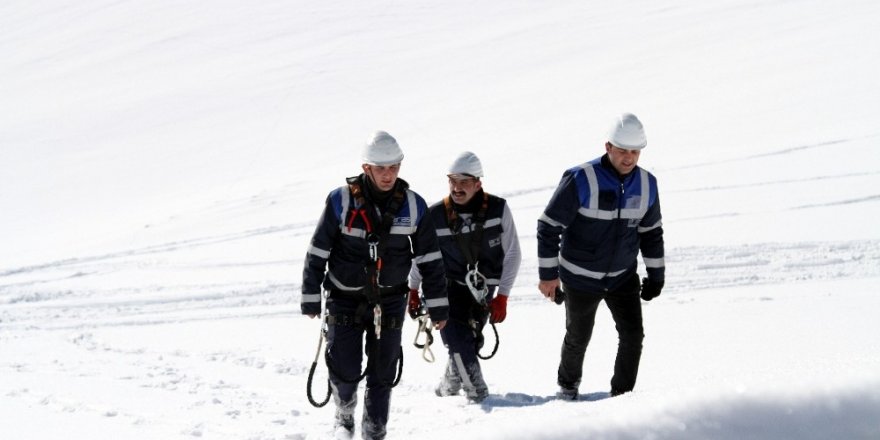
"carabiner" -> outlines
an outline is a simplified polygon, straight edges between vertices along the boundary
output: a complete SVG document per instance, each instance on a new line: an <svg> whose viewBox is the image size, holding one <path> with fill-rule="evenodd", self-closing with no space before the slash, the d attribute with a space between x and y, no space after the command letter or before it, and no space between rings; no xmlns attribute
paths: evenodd
<svg viewBox="0 0 880 440"><path fill-rule="evenodd" d="M367 241L369 249L369 254L371 261L375 262L379 260L378 250L379 238L377 234L371 233L367 236Z"/></svg>
<svg viewBox="0 0 880 440"><path fill-rule="evenodd" d="M465 282L475 300L480 304L485 306L485 299L488 294L488 287L486 281L486 277L479 272L476 263L473 269L468 272L465 277Z"/></svg>

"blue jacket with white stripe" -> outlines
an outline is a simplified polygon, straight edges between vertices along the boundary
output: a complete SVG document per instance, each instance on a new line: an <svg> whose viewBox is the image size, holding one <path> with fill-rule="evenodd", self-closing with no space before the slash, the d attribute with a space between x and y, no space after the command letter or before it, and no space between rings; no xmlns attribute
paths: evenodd
<svg viewBox="0 0 880 440"><path fill-rule="evenodd" d="M615 290L637 271L637 257L640 250L649 279L655 281L664 280L665 272L663 232L658 189L656 179L651 173L639 167L623 177L618 174L605 155L566 171L538 223L537 232L540 280L551 280L559 278L565 286L578 291L601 293Z"/></svg>
<svg viewBox="0 0 880 440"><path fill-rule="evenodd" d="M334 190L328 195L322 215L319 220L306 256L303 274L301 310L303 314L319 314L321 304L321 288L355 293L362 292L369 285L366 267L371 263L367 233L380 226L380 220L388 205L376 206L370 199L370 191L364 190L365 206L356 206L356 199L352 197L350 187L346 185ZM404 199L394 219L386 240L378 282L381 287L406 286L413 261L417 265L423 277L423 291L431 318L435 321L446 320L448 316L445 273L435 229L427 213L427 205L423 198L409 188L405 181L398 179L394 191L403 191ZM360 214L357 210L362 208L375 209L375 215ZM362 173L359 178L362 188L367 188L366 178Z"/></svg>

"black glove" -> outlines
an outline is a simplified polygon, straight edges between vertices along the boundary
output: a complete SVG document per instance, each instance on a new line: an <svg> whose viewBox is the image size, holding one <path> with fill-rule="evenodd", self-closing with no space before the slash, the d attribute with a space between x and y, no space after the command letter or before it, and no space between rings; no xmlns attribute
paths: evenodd
<svg viewBox="0 0 880 440"><path fill-rule="evenodd" d="M563 304L563 303L565 299L565 294L563 290L559 287L556 287L555 292L554 298L554 302L559 305Z"/></svg>
<svg viewBox="0 0 880 440"><path fill-rule="evenodd" d="M664 280L657 281L653 281L649 278L646 277L642 279L641 291L640 295L643 300L649 301L658 296L659 296L664 285Z"/></svg>

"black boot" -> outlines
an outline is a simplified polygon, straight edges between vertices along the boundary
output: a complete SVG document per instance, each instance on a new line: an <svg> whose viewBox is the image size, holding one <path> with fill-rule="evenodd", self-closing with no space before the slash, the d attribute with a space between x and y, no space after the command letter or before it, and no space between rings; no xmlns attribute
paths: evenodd
<svg viewBox="0 0 880 440"><path fill-rule="evenodd" d="M365 411L363 418L361 432L362 430L362 438L365 440L383 440L386 435L386 427L377 423L370 419Z"/></svg>
<svg viewBox="0 0 880 440"><path fill-rule="evenodd" d="M337 398L335 399L336 409L334 424L334 433L337 438L352 438L354 433L354 413L357 403L357 399L355 395L349 402L343 402Z"/></svg>

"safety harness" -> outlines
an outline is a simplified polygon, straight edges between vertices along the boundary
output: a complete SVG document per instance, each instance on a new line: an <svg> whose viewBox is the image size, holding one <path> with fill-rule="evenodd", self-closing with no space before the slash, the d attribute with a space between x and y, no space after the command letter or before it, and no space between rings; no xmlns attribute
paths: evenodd
<svg viewBox="0 0 880 440"><path fill-rule="evenodd" d="M487 299L489 289L486 277L479 271L478 264L485 222L487 217L489 194L484 191L480 207L474 215L470 224L470 235L466 236L462 231L464 223L454 206L450 196L446 196L443 200L448 227L451 231L460 251L466 260L468 271L465 276L465 284L480 311L485 312L489 310ZM488 356L484 356L479 353L483 339L482 330L474 319L470 319L468 325L474 333L477 340L477 356L481 359L491 359L497 352L499 344L498 333L494 323L490 323L495 336L495 345L492 351Z"/></svg>
<svg viewBox="0 0 880 440"><path fill-rule="evenodd" d="M354 203L343 218L345 226L350 230L357 218L361 218L365 226L365 237L369 250L369 257L365 264L367 284L363 289L355 292L331 291L330 295L342 295L357 299L359 303L354 315L330 315L326 309L323 314L321 337L319 341L318 354L321 349L321 342L327 338L327 328L330 324L373 329L376 339L368 355L368 362L363 372L356 377L344 377L332 365L329 344L325 353L325 362L329 371L341 381L347 383L356 383L362 380L372 368L376 368L379 359L382 328L401 329L403 321L394 317L384 317L382 313L381 297L396 294L403 294L406 290L406 285L387 287L380 286L379 279L382 268L382 259L387 243L387 238L396 214L401 208L405 199L406 187L399 182L396 183L386 209L381 218L376 219L377 210L365 197L359 176L345 178ZM311 404L316 407L322 407L329 401L330 393L329 377L327 397L323 402L316 402L312 397L311 388L314 374L317 364L317 356L310 370L307 386L307 395ZM403 366L403 349L397 360L398 366L395 380L389 386L394 387L400 382ZM362 318L369 306L373 311L373 321L365 324ZM374 228L375 223L379 228Z"/></svg>

